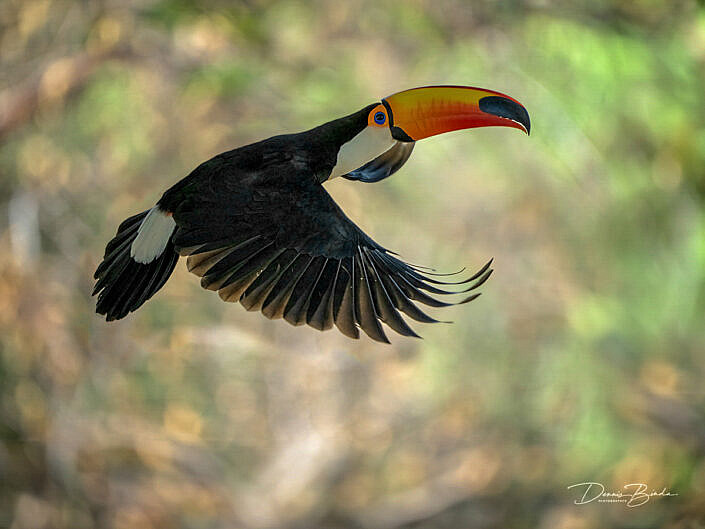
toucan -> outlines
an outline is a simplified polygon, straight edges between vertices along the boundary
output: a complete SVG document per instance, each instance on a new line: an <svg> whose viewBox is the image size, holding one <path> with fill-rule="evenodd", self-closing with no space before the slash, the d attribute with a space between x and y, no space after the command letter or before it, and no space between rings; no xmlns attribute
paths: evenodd
<svg viewBox="0 0 705 529"><path fill-rule="evenodd" d="M450 131L489 126L507 126L530 132L529 113L518 101L499 92L467 86L430 86L400 91L351 114L300 133L280 135L222 153L205 162L165 192L152 208L125 219L105 249L103 260L95 272L97 301L96 312L116 321L139 308L159 290L170 277L180 256L187 256L187 269L201 278L201 287L218 292L223 301L238 302L250 311L261 311L268 319L282 318L293 325L308 325L321 331L335 327L347 337L359 339L359 328L376 341L389 343L381 322L403 336L418 337L401 314L420 322L431 323L439 321L420 310L416 303L436 307L467 303L480 296L476 290L492 274L491 261L467 279L452 281L432 269L407 263L356 227L321 185L339 176L357 182L377 182L397 172L409 159L416 141ZM466 294L458 303L443 302L432 295ZM450 291L446 285L455 285L460 291Z"/></svg>

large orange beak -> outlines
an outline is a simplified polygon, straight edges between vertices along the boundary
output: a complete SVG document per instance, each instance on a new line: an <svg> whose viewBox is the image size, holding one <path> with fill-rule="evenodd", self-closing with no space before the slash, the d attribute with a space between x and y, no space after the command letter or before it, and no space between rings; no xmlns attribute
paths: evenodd
<svg viewBox="0 0 705 529"><path fill-rule="evenodd" d="M527 111L518 101L502 93L478 88L461 86L431 86L412 89L396 93L382 100L389 113L389 122L393 138L402 141L416 141L435 135L456 130L489 126L506 126L520 129L528 134L530 130L530 119Z"/></svg>

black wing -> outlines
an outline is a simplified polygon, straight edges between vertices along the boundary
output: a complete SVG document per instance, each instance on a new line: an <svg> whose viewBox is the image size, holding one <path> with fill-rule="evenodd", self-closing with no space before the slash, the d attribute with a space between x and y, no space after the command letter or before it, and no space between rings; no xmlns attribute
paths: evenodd
<svg viewBox="0 0 705 529"><path fill-rule="evenodd" d="M178 228L173 240L178 253L188 256L188 269L200 277L203 288L217 290L222 300L240 303L249 310L259 310L270 319L282 318L294 325L307 324L319 330L329 329L335 324L342 333L353 338L359 338L359 327L373 339L388 343L381 321L404 336L417 336L401 316L400 311L418 322L437 322L417 307L416 302L436 307L452 305L433 298L428 294L452 294L435 285L448 284L470 284L462 292L471 292L485 282L491 274L490 262L470 278L454 283L445 283L427 276L434 274L403 262L363 233L342 211L323 188L313 181L282 186L281 181L270 184L261 181L256 185L239 184L202 186L174 210L174 217ZM480 294L473 293L458 303L470 302Z"/></svg>

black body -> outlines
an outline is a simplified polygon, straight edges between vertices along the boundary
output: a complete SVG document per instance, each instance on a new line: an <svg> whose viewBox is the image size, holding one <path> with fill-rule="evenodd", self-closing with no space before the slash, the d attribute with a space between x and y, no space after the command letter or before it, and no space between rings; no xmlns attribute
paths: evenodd
<svg viewBox="0 0 705 529"><path fill-rule="evenodd" d="M283 317L293 325L307 324L322 331L335 325L346 335L357 339L360 327L375 340L388 342L380 321L402 335L417 336L400 315L400 311L420 322L436 322L417 308L414 301L437 307L449 305L427 294L452 294L434 285L471 283L463 292L473 291L490 276L489 262L478 274L458 283L444 283L428 276L433 274L402 262L361 231L335 203L321 185L331 175L340 147L367 126L368 113L374 104L358 112L299 134L278 136L214 156L164 193L157 207L173 216L176 226L165 251L152 264L139 264L130 258L130 246L144 213L126 220L107 247L104 261L96 271L97 312L116 320L137 309L161 287L172 272L179 255L188 255L188 269L201 277L202 287L217 291L225 301L238 301L249 310L260 310L269 318ZM391 156L388 152L345 177L372 182L397 170L409 156L414 144ZM459 303L477 298L474 293Z"/></svg>

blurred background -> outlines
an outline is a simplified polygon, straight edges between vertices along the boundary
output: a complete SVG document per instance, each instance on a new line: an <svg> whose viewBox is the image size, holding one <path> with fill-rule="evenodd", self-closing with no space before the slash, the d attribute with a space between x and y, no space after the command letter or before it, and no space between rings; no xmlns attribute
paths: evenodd
<svg viewBox="0 0 705 529"><path fill-rule="evenodd" d="M705 527L705 76L705 9L691 0L374 1L4 0L0 3L0 396L0 528L281 528L380 529ZM166 188L216 153L276 134L305 130L407 88L438 83L474 85L506 92L526 104L533 120L531 137L510 129L464 131L420 142L403 171L376 185L337 180L326 186L349 215L375 239L408 260L447 271L478 267L494 256L496 272L473 303L432 313L455 324L415 325L424 341L395 336L391 347L268 320L203 290L181 262L168 285L132 317L110 325L94 313L92 274L120 220L152 205ZM675 493L638 507L594 502L575 506L581 494L569 485L597 481L611 492L636 482Z"/></svg>

